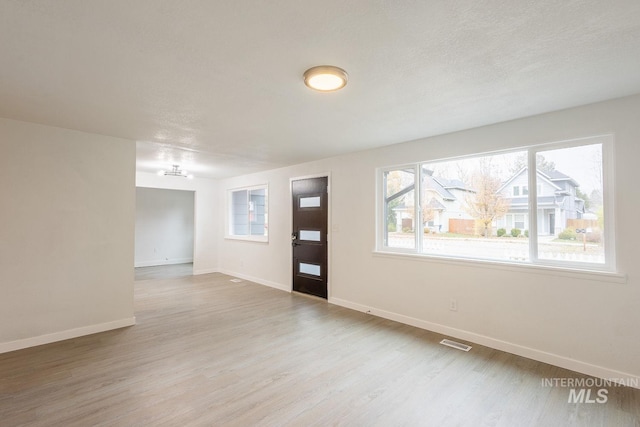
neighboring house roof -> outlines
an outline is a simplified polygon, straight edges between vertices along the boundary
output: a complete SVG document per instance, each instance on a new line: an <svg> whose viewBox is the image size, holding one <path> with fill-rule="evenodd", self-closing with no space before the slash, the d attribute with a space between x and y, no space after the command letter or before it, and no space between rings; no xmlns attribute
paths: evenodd
<svg viewBox="0 0 640 427"><path fill-rule="evenodd" d="M508 187L508 185L512 182L519 176L527 170L527 169L528 168L524 167L518 171L514 174L501 185L497 191L497 193L501 193L504 189Z"/></svg>
<svg viewBox="0 0 640 427"><path fill-rule="evenodd" d="M427 207L433 210L446 210L446 207L436 199L434 198L432 198L427 205Z"/></svg>
<svg viewBox="0 0 640 427"><path fill-rule="evenodd" d="M460 180L456 179L448 179L437 177L439 178L435 178L446 190L456 189L471 192L475 192L474 190L466 186L466 184Z"/></svg>
<svg viewBox="0 0 640 427"><path fill-rule="evenodd" d="M426 175L424 179L428 189L432 190L436 192L445 200L456 200L456 197L450 192L446 189L444 187L437 179L430 175Z"/></svg>
<svg viewBox="0 0 640 427"><path fill-rule="evenodd" d="M563 206L567 197L571 197L571 193L566 189L557 185L561 182L567 182L574 187L580 186L574 179L559 171L555 170L543 172L537 169L537 178L544 180L555 189L553 196L538 196L537 201L537 206L543 208ZM528 197L524 196L506 197L510 202L510 209L525 209L528 205ZM511 177L499 188L498 192L502 192L509 187L510 183L526 171L528 167L524 167ZM574 197L573 209L577 212L585 213L585 201L578 197Z"/></svg>
<svg viewBox="0 0 640 427"><path fill-rule="evenodd" d="M564 190L555 183L559 182L564 181L569 181L573 186L578 187L579 185L574 179L568 176L563 173L556 170L544 172L537 170L537 176L545 181L550 185L554 187L557 192L567 192ZM502 192L506 188L508 187L510 183L514 181L517 177L526 172L528 168L525 166L509 178L498 190L498 192Z"/></svg>
<svg viewBox="0 0 640 427"><path fill-rule="evenodd" d="M551 170L553 171L544 172L544 173L552 182L561 181L570 181L575 187L579 187L579 183L569 176L563 173L556 170Z"/></svg>
<svg viewBox="0 0 640 427"><path fill-rule="evenodd" d="M406 210L410 208L413 209L413 206L408 206L404 203L402 203L391 209L394 211L399 211Z"/></svg>
<svg viewBox="0 0 640 427"><path fill-rule="evenodd" d="M427 189L435 191L444 200L450 201L457 200L456 196L449 190L458 190L470 192L474 192L475 191L467 187L465 183L460 180L454 179L449 179L433 176L433 170L423 169L424 173L424 179Z"/></svg>

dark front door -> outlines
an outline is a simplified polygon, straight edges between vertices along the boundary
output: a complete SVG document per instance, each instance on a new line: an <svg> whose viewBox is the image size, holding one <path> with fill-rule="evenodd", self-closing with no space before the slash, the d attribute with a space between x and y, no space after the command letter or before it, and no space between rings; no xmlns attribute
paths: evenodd
<svg viewBox="0 0 640 427"><path fill-rule="evenodd" d="M293 222L292 242L293 250L293 290L321 297L327 299L327 278L328 256L327 242L328 212L328 177L297 180L292 182Z"/></svg>
<svg viewBox="0 0 640 427"><path fill-rule="evenodd" d="M555 235L555 214L549 214L549 229L550 235Z"/></svg>

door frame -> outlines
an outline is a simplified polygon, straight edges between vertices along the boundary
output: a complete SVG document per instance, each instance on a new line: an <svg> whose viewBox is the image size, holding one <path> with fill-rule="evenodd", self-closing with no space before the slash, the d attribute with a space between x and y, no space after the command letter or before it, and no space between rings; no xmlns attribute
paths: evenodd
<svg viewBox="0 0 640 427"><path fill-rule="evenodd" d="M332 290L331 292L332 276L332 236L333 232L332 225L332 187L331 172L326 172L289 178L289 196L288 200L289 208L288 224L287 241L290 242L290 236L292 232L293 222L293 196L292 185L293 181L317 178L327 178L327 197L327 246L327 301L331 300ZM290 272L293 268L293 247L289 243L289 255L288 260ZM289 292L293 293L293 277L289 273Z"/></svg>

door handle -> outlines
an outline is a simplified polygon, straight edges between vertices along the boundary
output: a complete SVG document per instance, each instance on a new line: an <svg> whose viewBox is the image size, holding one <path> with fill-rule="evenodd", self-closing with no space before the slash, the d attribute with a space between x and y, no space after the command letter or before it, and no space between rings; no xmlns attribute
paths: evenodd
<svg viewBox="0 0 640 427"><path fill-rule="evenodd" d="M297 243L297 241L298 237L297 232L293 231L291 235L292 245L294 247L300 244Z"/></svg>

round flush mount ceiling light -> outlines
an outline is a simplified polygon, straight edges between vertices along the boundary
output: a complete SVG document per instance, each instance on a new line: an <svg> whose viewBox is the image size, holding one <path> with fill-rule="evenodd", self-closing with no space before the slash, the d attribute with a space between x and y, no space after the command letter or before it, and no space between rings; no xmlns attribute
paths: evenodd
<svg viewBox="0 0 640 427"><path fill-rule="evenodd" d="M346 71L338 67L325 65L310 68L303 74L305 85L312 89L323 92L327 92L339 90L347 84L348 78Z"/></svg>

